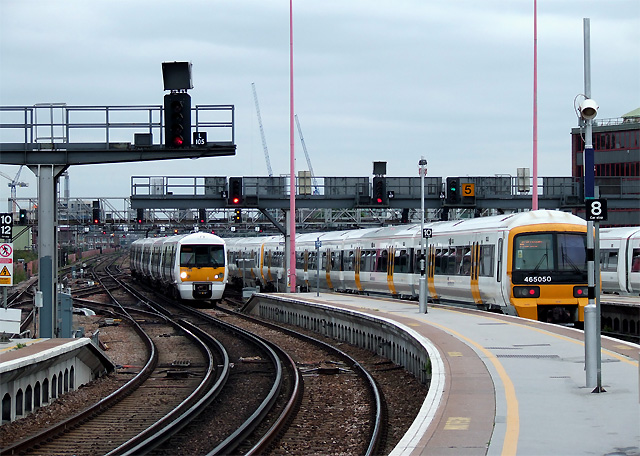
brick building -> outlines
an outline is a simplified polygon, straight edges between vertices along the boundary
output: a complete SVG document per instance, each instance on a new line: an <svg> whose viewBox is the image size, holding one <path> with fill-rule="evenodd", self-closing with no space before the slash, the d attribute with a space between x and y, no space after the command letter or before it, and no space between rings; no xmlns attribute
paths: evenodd
<svg viewBox="0 0 640 456"><path fill-rule="evenodd" d="M610 209L608 221L601 226L617 226L640 225L640 107L624 115L620 118L595 120L593 126L593 139L595 174L595 184L599 190L601 197L613 196L628 200L628 207ZM572 176L580 179L583 175L584 129L580 128L572 128L571 168Z"/></svg>

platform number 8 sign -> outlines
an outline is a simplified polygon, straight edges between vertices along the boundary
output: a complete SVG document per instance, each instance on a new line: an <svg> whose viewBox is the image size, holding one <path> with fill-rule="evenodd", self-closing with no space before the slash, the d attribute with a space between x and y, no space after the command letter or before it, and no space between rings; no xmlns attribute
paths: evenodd
<svg viewBox="0 0 640 456"><path fill-rule="evenodd" d="M586 203L586 213L588 221L600 221L607 220L607 201L603 199L589 199Z"/></svg>

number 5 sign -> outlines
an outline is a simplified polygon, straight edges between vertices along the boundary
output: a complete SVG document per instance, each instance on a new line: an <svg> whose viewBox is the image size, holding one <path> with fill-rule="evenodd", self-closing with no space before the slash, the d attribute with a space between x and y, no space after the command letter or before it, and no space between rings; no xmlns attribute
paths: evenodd
<svg viewBox="0 0 640 456"><path fill-rule="evenodd" d="M607 220L607 201L603 199L590 199L586 201L586 215L588 221L600 221Z"/></svg>

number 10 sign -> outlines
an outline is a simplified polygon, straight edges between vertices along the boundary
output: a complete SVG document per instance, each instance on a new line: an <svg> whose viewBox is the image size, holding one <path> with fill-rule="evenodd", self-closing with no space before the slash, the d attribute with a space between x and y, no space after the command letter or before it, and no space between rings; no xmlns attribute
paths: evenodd
<svg viewBox="0 0 640 456"><path fill-rule="evenodd" d="M11 213L0 213L0 238L11 238L12 234L13 216Z"/></svg>

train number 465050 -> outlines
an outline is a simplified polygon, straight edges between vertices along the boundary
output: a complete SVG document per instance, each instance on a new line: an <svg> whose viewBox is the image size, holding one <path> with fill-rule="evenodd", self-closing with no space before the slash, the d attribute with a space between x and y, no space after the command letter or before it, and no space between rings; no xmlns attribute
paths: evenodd
<svg viewBox="0 0 640 456"><path fill-rule="evenodd" d="M549 283L553 280L551 276L532 276L530 277L526 277L524 278L524 282L529 283Z"/></svg>

